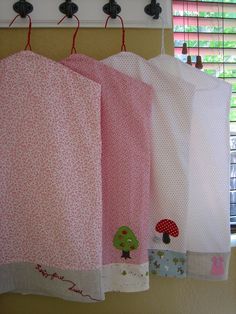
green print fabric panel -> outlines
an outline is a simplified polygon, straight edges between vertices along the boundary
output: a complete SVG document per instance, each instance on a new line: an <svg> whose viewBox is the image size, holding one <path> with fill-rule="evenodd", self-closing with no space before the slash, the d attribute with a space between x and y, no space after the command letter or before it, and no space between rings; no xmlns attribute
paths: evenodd
<svg viewBox="0 0 236 314"><path fill-rule="evenodd" d="M177 252L169 251L149 250L149 269L151 274L167 277L185 278L186 276L186 254Z"/></svg>

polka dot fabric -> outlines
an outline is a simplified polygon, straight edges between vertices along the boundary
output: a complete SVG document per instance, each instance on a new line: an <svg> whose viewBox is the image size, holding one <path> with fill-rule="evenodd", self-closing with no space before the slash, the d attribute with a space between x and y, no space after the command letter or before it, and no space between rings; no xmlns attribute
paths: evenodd
<svg viewBox="0 0 236 314"><path fill-rule="evenodd" d="M164 219L159 222L156 227L156 231L160 232L161 233L167 233L172 236L177 237L179 234L178 228L174 222L167 219Z"/></svg>
<svg viewBox="0 0 236 314"><path fill-rule="evenodd" d="M188 177L189 187L188 199L189 197L189 207L187 221L187 273L188 277L211 280L225 280L228 276L228 267L230 256L230 223L229 225L230 205L229 193L230 187L230 172L229 119L228 121L231 95L231 85L221 80L210 76L203 72L183 63L177 59L167 55L162 55L151 60L151 63L158 68L163 68L172 75L185 80L194 85L196 90L194 95L193 104L193 112L191 126L189 163ZM224 262L225 267L223 267L220 276L210 270L215 267L211 259L219 255Z"/></svg>
<svg viewBox="0 0 236 314"><path fill-rule="evenodd" d="M152 143L151 178L151 216L149 242L149 249L170 250L180 252L186 252L186 227L188 208L188 171L190 140L190 124L192 113L192 105L191 101L194 93L194 86L178 78L178 80L164 71L158 69L142 58L132 53L123 52L103 60L104 63L134 78L139 79L152 86L155 94L152 109ZM175 222L179 230L179 236L171 239L170 243L164 243L160 234L155 229L157 223L165 218Z"/></svg>
<svg viewBox="0 0 236 314"><path fill-rule="evenodd" d="M102 129L102 175L103 197L103 264L106 265L117 263L124 264L135 264L140 265L148 262L148 225L150 213L149 209L150 175L150 135L151 113L152 90L150 86L138 80L133 79L107 66L100 62L86 56L78 54L74 54L61 63L65 65L71 69L101 84L102 88L102 117L101 121ZM126 259L122 258L122 251L116 248L113 244L114 237L118 230L121 226L125 226L131 229L139 244L138 247L130 252L131 258ZM113 281L112 272L106 271L111 276L108 280ZM129 289L137 289L131 283ZM119 276L125 278L120 272ZM143 266L141 270L143 273Z"/></svg>
<svg viewBox="0 0 236 314"><path fill-rule="evenodd" d="M0 217L0 265L19 262L40 263L45 265L62 269L83 270L100 269L102 261L102 202L101 179L101 143L100 110L101 89L100 85L71 71L62 65L31 52L23 51L0 61L0 145L1 149L0 158Z"/></svg>
<svg viewBox="0 0 236 314"><path fill-rule="evenodd" d="M198 70L183 63L177 59L166 55L152 59L151 61L158 69L163 68L170 73L184 79L194 85L196 89L194 96L192 121L191 122L191 130L188 177L189 187L188 237L187 250L193 252L218 253L230 251L229 209L229 189L230 178L229 169L230 162L229 131L229 123L228 118L229 114L231 91L231 85L221 80L210 76Z"/></svg>

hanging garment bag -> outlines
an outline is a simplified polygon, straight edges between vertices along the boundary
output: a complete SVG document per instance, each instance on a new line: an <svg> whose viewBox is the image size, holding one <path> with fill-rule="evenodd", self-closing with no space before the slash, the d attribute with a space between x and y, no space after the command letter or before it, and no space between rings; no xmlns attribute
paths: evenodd
<svg viewBox="0 0 236 314"><path fill-rule="evenodd" d="M105 299L101 288L102 244L102 201L101 178L101 131L100 124L101 86L57 63L29 51L23 51L0 61L0 145L1 149L0 166L0 279L0 293L12 292L30 293L54 296L74 301L91 302Z"/></svg>
<svg viewBox="0 0 236 314"><path fill-rule="evenodd" d="M158 69L162 69L195 86L196 92L194 96L193 111L191 126L188 179L189 183L189 208L187 220L187 224L188 276L203 279L221 280L228 278L228 268L230 253L230 233L229 214L230 202L229 198L230 184L230 176L229 172L230 166L229 127L229 113L231 93L231 85L223 80L210 76L205 73L186 64L171 56L166 55L162 55L149 61Z"/></svg>
<svg viewBox="0 0 236 314"><path fill-rule="evenodd" d="M148 261L147 249L148 245L148 218L150 214L149 206L150 174L150 127L152 92L152 88L140 81L127 76L89 57L79 54L73 54L61 63L71 69L97 82L102 85L102 110L101 114L102 136L102 176L103 198L103 279L104 291L123 291L128 292L145 290L149 288Z"/></svg>
<svg viewBox="0 0 236 314"><path fill-rule="evenodd" d="M151 175L151 216L149 242L149 247L150 269L152 273L165 276L175 276L182 277L185 275L186 255L186 228L188 209L188 175L190 140L190 131L192 111L192 101L194 93L194 86L174 77L166 72L158 69L147 61L139 56L129 52L122 52L104 60L103 63L107 64L124 73L141 80L149 84L153 87L155 94L152 109L152 152Z"/></svg>

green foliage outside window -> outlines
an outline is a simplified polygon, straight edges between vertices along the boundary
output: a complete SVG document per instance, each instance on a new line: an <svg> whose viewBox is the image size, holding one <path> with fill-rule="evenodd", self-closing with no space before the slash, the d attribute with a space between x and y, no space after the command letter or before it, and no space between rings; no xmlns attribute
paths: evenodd
<svg viewBox="0 0 236 314"><path fill-rule="evenodd" d="M223 29L221 25L213 26L201 26L200 24L199 28L199 32L214 33L223 33ZM197 31L197 26L179 25L175 25L174 28L174 32L189 32L196 33ZM225 26L224 31L225 34L230 33L236 33L236 25L232 27L229 27Z"/></svg>

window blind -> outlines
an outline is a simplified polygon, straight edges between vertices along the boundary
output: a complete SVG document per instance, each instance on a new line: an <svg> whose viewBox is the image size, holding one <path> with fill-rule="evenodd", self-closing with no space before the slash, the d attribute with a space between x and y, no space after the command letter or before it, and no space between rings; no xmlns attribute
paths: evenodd
<svg viewBox="0 0 236 314"><path fill-rule="evenodd" d="M196 65L196 56L201 54L203 65L203 71L209 74L223 79L232 84L232 94L229 120L230 124L231 170L230 187L230 221L232 230L236 230L236 0L173 0L173 18L174 38L175 56L181 59L182 61L187 62L187 55L191 55L192 67ZM183 43L187 43L187 54L182 54Z"/></svg>

